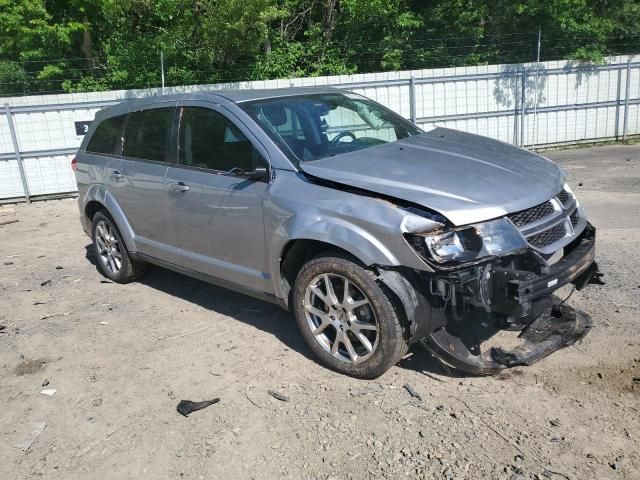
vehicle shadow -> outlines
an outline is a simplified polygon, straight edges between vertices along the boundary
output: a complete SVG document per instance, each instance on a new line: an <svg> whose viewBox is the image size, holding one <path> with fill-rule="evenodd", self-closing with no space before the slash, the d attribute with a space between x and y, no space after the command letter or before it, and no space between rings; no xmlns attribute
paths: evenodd
<svg viewBox="0 0 640 480"><path fill-rule="evenodd" d="M302 336L299 332L292 314L273 304L222 288L194 278L162 268L149 265L149 271L138 282L159 291L186 301L217 314L231 317L235 320L240 321L275 337L287 347L299 353L307 358L315 361L312 352L306 345ZM97 268L96 254L92 244L85 246L85 257Z"/></svg>
<svg viewBox="0 0 640 480"><path fill-rule="evenodd" d="M181 299L215 313L233 318L275 337L292 350L315 362L315 358L299 331L292 314L273 304L222 288L194 278L166 269L150 265L148 273L137 282L167 294ZM470 376L452 368L444 366L419 344L411 346L409 354L395 366L427 375L437 375L445 377L462 378ZM96 253L92 243L85 247L85 256L98 270Z"/></svg>

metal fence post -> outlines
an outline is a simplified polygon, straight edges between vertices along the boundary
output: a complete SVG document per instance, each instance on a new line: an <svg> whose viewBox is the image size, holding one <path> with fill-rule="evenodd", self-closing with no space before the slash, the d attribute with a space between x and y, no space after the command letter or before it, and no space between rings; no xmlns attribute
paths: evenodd
<svg viewBox="0 0 640 480"><path fill-rule="evenodd" d="M625 99L624 110L623 130L623 134L622 138L623 142L626 141L628 123L629 99L630 94L631 72L631 57L629 57L627 62L626 77Z"/></svg>
<svg viewBox="0 0 640 480"><path fill-rule="evenodd" d="M621 98L622 78L622 69L618 69L617 72L616 100L615 117L615 123L614 136L616 141L619 141L620 125L620 109L622 97Z"/></svg>
<svg viewBox="0 0 640 480"><path fill-rule="evenodd" d="M540 63L541 41L541 29L539 29L538 36L537 50L536 67L534 87L534 109L533 140L531 146L532 150L534 149L538 139L538 124L537 117L538 97L539 93L538 91L539 69Z"/></svg>
<svg viewBox="0 0 640 480"><path fill-rule="evenodd" d="M520 110L520 146L524 148L525 140L525 120L526 112L525 114L526 102L526 67L523 66L521 72L521 87Z"/></svg>
<svg viewBox="0 0 640 480"><path fill-rule="evenodd" d="M17 136L11 110L9 104L5 104L5 113L7 117L8 122L11 136L14 148L16 159L18 164L25 197L27 203L31 203L29 190L27 180L21 155Z"/></svg>
<svg viewBox="0 0 640 480"><path fill-rule="evenodd" d="M416 87L415 78L413 75L410 77L409 88L410 112L410 119L413 124L416 124L416 98L415 89Z"/></svg>

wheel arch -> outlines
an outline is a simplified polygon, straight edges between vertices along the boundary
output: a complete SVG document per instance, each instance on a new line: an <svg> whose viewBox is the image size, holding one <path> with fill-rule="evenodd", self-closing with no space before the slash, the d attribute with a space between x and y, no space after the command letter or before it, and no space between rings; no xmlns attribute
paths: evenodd
<svg viewBox="0 0 640 480"><path fill-rule="evenodd" d="M122 237L129 252L136 253L135 237L132 229L122 209L114 197L108 191L103 185L93 185L87 192L83 200L83 209L84 221L88 227L88 231L90 234L91 223L96 212L101 210L105 210L115 223Z"/></svg>
<svg viewBox="0 0 640 480"><path fill-rule="evenodd" d="M290 305L290 296L297 274L305 263L312 259L325 253L333 252L342 254L352 258L360 264L365 265L365 263L355 254L342 246L313 238L294 238L285 243L278 258L278 269L277 269L280 291L282 295L282 299L287 307Z"/></svg>

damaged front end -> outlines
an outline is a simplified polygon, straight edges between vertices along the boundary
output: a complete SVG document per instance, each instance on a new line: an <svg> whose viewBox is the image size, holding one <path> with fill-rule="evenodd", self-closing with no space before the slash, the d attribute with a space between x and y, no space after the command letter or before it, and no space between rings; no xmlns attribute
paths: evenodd
<svg viewBox="0 0 640 480"><path fill-rule="evenodd" d="M509 367L532 364L559 349L575 343L587 333L591 325L589 316L564 304L554 304L553 291L570 283L580 290L590 282L600 279L595 258L595 229L588 225L580 236L565 248L565 256L556 263L550 266L532 250L528 253L430 279L430 284L442 285L430 292L432 299L439 303L446 315L447 323L421 340L439 359L452 366L473 374L492 374ZM520 331L518 344L509 349L495 345L481 352L481 344L497 334L501 330L513 330Z"/></svg>
<svg viewBox="0 0 640 480"><path fill-rule="evenodd" d="M595 228L583 219L579 229L572 229L564 238L571 241L558 250L561 255L546 255L531 246L531 237L523 235L525 245L503 255L489 255L474 262L435 268L433 272L405 272L381 271L380 277L398 296L404 305L412 330L412 340L421 342L443 363L472 374L493 374L510 367L532 364L559 349L570 345L583 338L592 324L588 315L559 302L552 293L564 285L573 284L578 291L590 283L599 283L600 275L595 258ZM501 331L519 332L508 347L495 342ZM558 213L556 223L566 221L569 229L578 225L570 215L570 209L565 213ZM461 237L455 241L463 244L469 241ZM577 205L571 205L572 209L578 210ZM413 245L418 252L420 246Z"/></svg>

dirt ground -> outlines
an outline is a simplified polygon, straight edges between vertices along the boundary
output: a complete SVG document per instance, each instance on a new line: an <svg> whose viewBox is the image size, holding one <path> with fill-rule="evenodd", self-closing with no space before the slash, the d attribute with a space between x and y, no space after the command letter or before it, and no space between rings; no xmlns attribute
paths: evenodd
<svg viewBox="0 0 640 480"><path fill-rule="evenodd" d="M640 330L638 321L640 289L640 146L610 146L547 153L568 170L570 182L598 230L598 259L607 284L574 293L567 302L592 314L595 327L582 343L559 352L533 366L511 370L496 377L471 377L444 371L422 348L414 348L409 357L376 381L358 381L324 369L313 360L289 314L273 306L168 271L153 269L138 283L122 286L105 281L86 255L90 242L80 229L75 198L14 206L16 213L0 215L0 223L13 218L20 221L0 227L0 478L119 479L217 479L363 479L367 478L524 479L640 479ZM180 399L205 400L216 397L222 401L185 418L175 411ZM25 440L38 421L47 426L26 452L13 446ZM278 391L290 399L286 403L270 396L268 390ZM54 396L40 394L46 379ZM422 399L412 397L405 387L408 383Z"/></svg>

